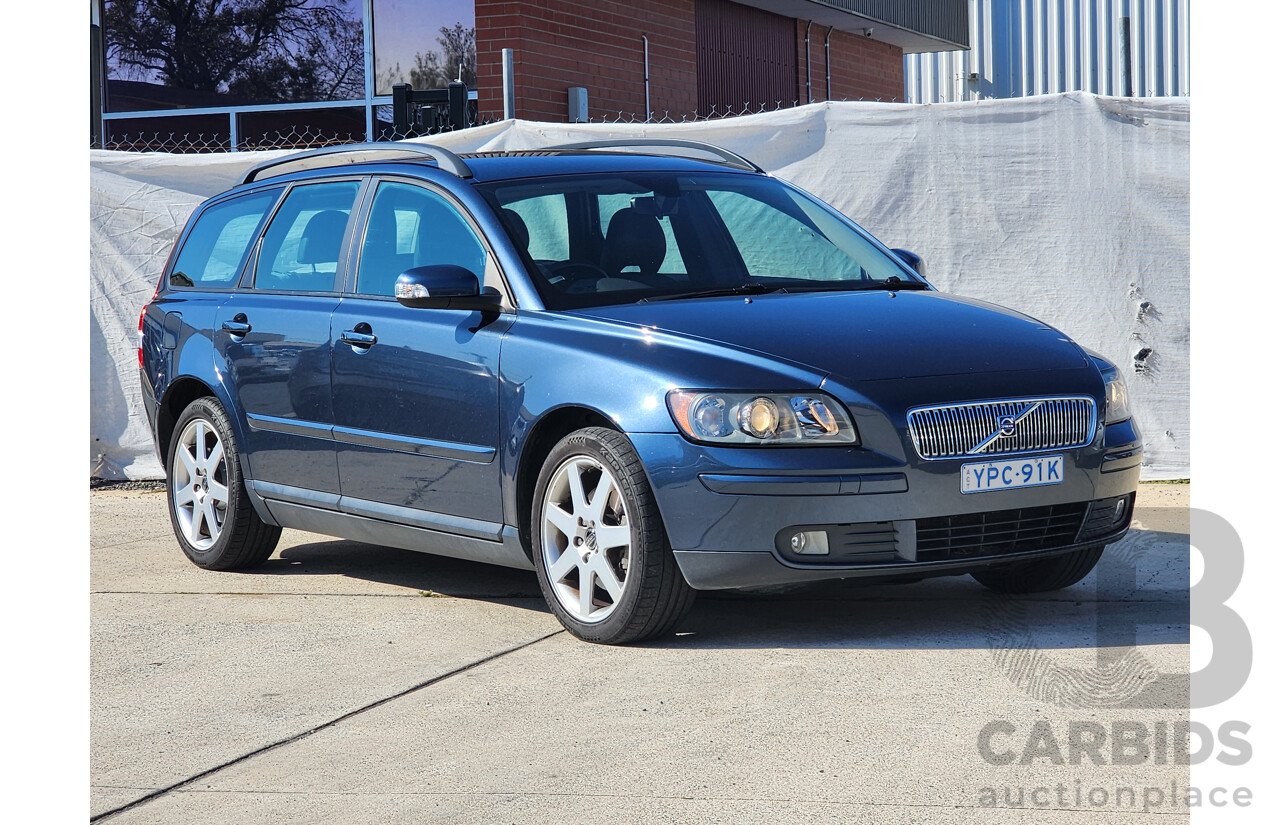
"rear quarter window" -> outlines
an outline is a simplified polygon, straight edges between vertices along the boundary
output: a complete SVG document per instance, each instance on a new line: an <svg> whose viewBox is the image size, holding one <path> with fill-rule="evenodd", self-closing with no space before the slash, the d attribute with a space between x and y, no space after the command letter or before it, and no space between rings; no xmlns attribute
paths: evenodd
<svg viewBox="0 0 1280 825"><path fill-rule="evenodd" d="M170 276L170 285L180 287L231 288L235 285L249 249L266 215L281 191L274 189L222 202L206 208L200 215L182 245Z"/></svg>

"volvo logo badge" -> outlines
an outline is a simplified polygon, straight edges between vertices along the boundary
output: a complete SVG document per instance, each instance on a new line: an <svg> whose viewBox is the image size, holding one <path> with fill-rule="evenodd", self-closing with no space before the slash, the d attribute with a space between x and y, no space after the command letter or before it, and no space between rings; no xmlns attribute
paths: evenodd
<svg viewBox="0 0 1280 825"><path fill-rule="evenodd" d="M1016 431L1016 419L1011 416L1004 416L999 419L999 431L1000 435L1006 437L1014 435Z"/></svg>

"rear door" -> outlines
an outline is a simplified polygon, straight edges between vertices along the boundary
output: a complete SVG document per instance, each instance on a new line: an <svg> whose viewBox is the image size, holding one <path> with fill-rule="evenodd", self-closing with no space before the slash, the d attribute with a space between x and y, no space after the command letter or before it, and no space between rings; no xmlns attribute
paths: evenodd
<svg viewBox="0 0 1280 825"><path fill-rule="evenodd" d="M292 185L286 193L262 236L248 286L234 293L220 309L214 329L215 345L222 355L237 405L246 419L246 446L252 476L257 483L273 485L275 494L335 507L340 489L332 429L334 421L330 396L330 321L341 299L350 234L350 217L363 183L360 177L342 180Z"/></svg>
<svg viewBox="0 0 1280 825"><path fill-rule="evenodd" d="M352 248L359 251L354 285L332 319L333 416L344 510L469 536L498 539L503 519L498 452L498 361L502 339L514 315L456 310L406 308L394 299L394 281L405 269L431 264L452 264L470 269L489 287L505 291L492 253L465 211L442 192L409 180L380 180L372 192L366 227Z"/></svg>

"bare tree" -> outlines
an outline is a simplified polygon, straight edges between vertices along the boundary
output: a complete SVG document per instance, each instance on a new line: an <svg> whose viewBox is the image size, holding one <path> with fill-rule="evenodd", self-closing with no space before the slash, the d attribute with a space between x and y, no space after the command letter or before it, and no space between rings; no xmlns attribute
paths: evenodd
<svg viewBox="0 0 1280 825"><path fill-rule="evenodd" d="M360 19L349 16L343 0L115 0L105 5L104 24L108 45L108 61L115 74L157 80L167 86L272 100L342 99L363 96L363 55Z"/></svg>
<svg viewBox="0 0 1280 825"><path fill-rule="evenodd" d="M440 31L441 35L438 40L443 50L442 62L446 76L446 82L459 78L470 88L476 88L476 47L474 27L464 27L460 22L451 27L442 27Z"/></svg>

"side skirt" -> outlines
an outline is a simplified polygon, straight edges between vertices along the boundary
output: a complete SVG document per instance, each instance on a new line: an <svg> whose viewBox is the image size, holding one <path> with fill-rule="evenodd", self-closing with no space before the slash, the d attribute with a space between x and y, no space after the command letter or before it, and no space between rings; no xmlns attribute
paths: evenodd
<svg viewBox="0 0 1280 825"><path fill-rule="evenodd" d="M534 569L524 552L515 528L382 504L268 483L248 481L253 498L260 500L275 522L280 526L357 541L526 570ZM432 524L446 529L431 529L423 524ZM389 516L384 519L358 513ZM409 525L390 518L416 522Z"/></svg>

